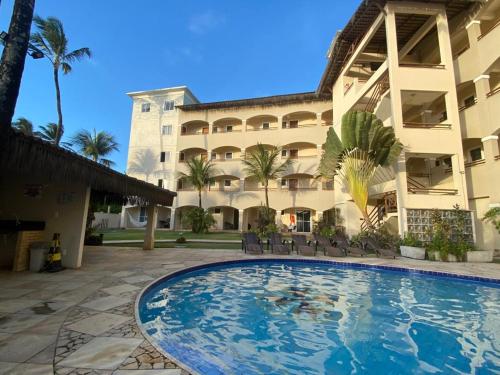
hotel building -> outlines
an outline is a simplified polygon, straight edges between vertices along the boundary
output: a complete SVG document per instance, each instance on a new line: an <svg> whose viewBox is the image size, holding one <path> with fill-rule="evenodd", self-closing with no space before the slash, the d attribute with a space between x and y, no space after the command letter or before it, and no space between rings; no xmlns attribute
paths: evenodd
<svg viewBox="0 0 500 375"><path fill-rule="evenodd" d="M370 191L370 212L377 225L384 223L400 233L413 232L424 238L429 209L452 210L455 205L472 213L471 229L474 233L478 247L485 249L500 249L500 239L493 225L480 221L487 209L500 205L500 160L499 144L500 122L500 1L433 0L417 2L369 0L362 3L342 31L337 33L328 51L325 71L315 92L201 104L186 87L132 93L133 105L129 155L129 174L156 182L179 193L171 211L164 207L159 220L171 228L182 229L182 216L186 208L197 204L197 196L191 187L178 182L177 172L184 170L184 162L193 156L204 155L215 162L218 172L215 183L203 194L203 205L214 212L218 229L246 230L254 225L257 209L264 201L262 187L244 175L241 159L259 143L283 147L282 157L295 159L295 164L271 186L270 205L275 210L277 224L288 225L291 217L295 218L297 231L310 232L313 221L338 210L349 235L357 233L363 224L359 211L338 181L332 184L314 179L328 128L333 127L339 135L342 114L350 110L370 110L387 126L391 126L405 147L399 159L392 167L381 171ZM156 158L147 174L132 166L147 149ZM141 221L141 208L129 208L131 222Z"/></svg>

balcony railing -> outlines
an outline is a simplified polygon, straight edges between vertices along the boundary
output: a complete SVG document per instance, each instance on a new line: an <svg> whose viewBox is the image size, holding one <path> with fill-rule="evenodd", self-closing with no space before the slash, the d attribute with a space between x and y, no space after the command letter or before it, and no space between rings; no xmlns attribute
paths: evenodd
<svg viewBox="0 0 500 375"><path fill-rule="evenodd" d="M475 98L474 101L471 102L463 105L460 107L459 107L458 111L461 112L466 109L473 106L477 103L477 98Z"/></svg>
<svg viewBox="0 0 500 375"><path fill-rule="evenodd" d="M494 158L494 160L498 161L499 159L500 161L500 155L496 155Z"/></svg>
<svg viewBox="0 0 500 375"><path fill-rule="evenodd" d="M435 123L430 123L410 122L404 122L403 125L404 128L417 128L438 129L451 129L451 124Z"/></svg>
<svg viewBox="0 0 500 375"><path fill-rule="evenodd" d="M280 128L276 127L262 128L250 128L252 127L248 128L247 127L246 131L268 131L277 130Z"/></svg>
<svg viewBox="0 0 500 375"><path fill-rule="evenodd" d="M415 194L428 194L455 195L459 192L458 191L457 189L451 189L431 188L414 188L408 187L408 192Z"/></svg>
<svg viewBox="0 0 500 375"><path fill-rule="evenodd" d="M465 163L464 165L467 169L468 168L478 165L483 164L485 163L485 159L482 159L478 160Z"/></svg>
<svg viewBox="0 0 500 375"><path fill-rule="evenodd" d="M445 65L441 64L420 63L400 63L399 66L402 67L421 68L426 68L441 69L445 69Z"/></svg>
<svg viewBox="0 0 500 375"><path fill-rule="evenodd" d="M333 126L333 121L324 121L320 124L323 126Z"/></svg>
<svg viewBox="0 0 500 375"><path fill-rule="evenodd" d="M495 29L496 27L500 25L500 19L488 29L485 31L479 36L477 38L478 41L482 39L484 37L489 33Z"/></svg>
<svg viewBox="0 0 500 375"><path fill-rule="evenodd" d="M295 129L302 128L313 127L317 126L317 123L306 123L304 124L298 124L297 126L287 127L282 127L282 129Z"/></svg>
<svg viewBox="0 0 500 375"><path fill-rule="evenodd" d="M496 88L486 94L487 98L488 98L498 93L499 91L500 93L500 86Z"/></svg>
<svg viewBox="0 0 500 375"><path fill-rule="evenodd" d="M217 134L234 133L239 133L243 131L240 129L235 129L228 131L224 129L216 130L215 131L215 127L212 132L212 134Z"/></svg>
<svg viewBox="0 0 500 375"><path fill-rule="evenodd" d="M464 53L470 48L470 45L466 45L463 47L453 55L453 59L456 59Z"/></svg>
<svg viewBox="0 0 500 375"><path fill-rule="evenodd" d="M240 161L244 158L238 157L235 157L231 158L227 158L229 159L221 158L216 158L210 160L213 162L225 162L236 161Z"/></svg>

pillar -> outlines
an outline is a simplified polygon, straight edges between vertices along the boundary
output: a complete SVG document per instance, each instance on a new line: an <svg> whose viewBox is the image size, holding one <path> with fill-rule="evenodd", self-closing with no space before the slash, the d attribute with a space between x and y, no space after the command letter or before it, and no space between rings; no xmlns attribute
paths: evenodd
<svg viewBox="0 0 500 375"><path fill-rule="evenodd" d="M239 182L240 181L239 191L242 192L244 191L245 187L245 182L244 178L240 178Z"/></svg>
<svg viewBox="0 0 500 375"><path fill-rule="evenodd" d="M127 209L125 205L123 205L121 210L120 217L120 223L119 227L123 229L127 228L126 227L126 209Z"/></svg>
<svg viewBox="0 0 500 375"><path fill-rule="evenodd" d="M322 124L322 113L316 113L316 118L317 126L321 126Z"/></svg>
<svg viewBox="0 0 500 375"><path fill-rule="evenodd" d="M245 119L243 120L242 121L242 132L245 133L247 129L246 128L246 119Z"/></svg>
<svg viewBox="0 0 500 375"><path fill-rule="evenodd" d="M491 179L488 184L489 188L490 204L495 203L500 203L500 189L498 188L500 185L500 174L498 173L499 165L500 161L496 161L495 158L500 154L498 140L499 136L495 135L491 135L481 139L483 146L486 168L489 171L491 171L490 178Z"/></svg>
<svg viewBox="0 0 500 375"><path fill-rule="evenodd" d="M175 230L175 208L171 207L170 220L170 230Z"/></svg>
<svg viewBox="0 0 500 375"><path fill-rule="evenodd" d="M278 129L282 129L282 127L283 117L281 116L277 116Z"/></svg>
<svg viewBox="0 0 500 375"><path fill-rule="evenodd" d="M158 207L154 204L150 204L147 208L147 223L145 233L143 250L150 250L154 249L154 243L155 237L154 233L155 231L158 213Z"/></svg>
<svg viewBox="0 0 500 375"><path fill-rule="evenodd" d="M282 177L280 177L276 179L277 183L277 190L280 191L282 190Z"/></svg>
<svg viewBox="0 0 500 375"><path fill-rule="evenodd" d="M238 230L239 232L243 232L243 217L244 211L243 209L239 209L238 212L239 213L238 218Z"/></svg>

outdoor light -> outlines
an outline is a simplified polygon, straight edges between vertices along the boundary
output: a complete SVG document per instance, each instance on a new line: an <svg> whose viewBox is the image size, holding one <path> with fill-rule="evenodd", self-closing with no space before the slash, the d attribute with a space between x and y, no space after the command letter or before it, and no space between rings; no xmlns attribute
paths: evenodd
<svg viewBox="0 0 500 375"><path fill-rule="evenodd" d="M37 50L32 50L34 51L30 51L29 54L33 59L39 59L44 57L44 55L41 51Z"/></svg>
<svg viewBox="0 0 500 375"><path fill-rule="evenodd" d="M41 51L36 47L30 43L29 42L28 49L28 54L34 59L39 59L44 57L44 55L42 51ZM4 31L0 31L0 39L5 46L6 41L7 43L8 37L8 33Z"/></svg>
<svg viewBox="0 0 500 375"><path fill-rule="evenodd" d="M3 31L1 31L0 34L0 39L1 39L3 44L5 44L7 40L8 34L7 32Z"/></svg>

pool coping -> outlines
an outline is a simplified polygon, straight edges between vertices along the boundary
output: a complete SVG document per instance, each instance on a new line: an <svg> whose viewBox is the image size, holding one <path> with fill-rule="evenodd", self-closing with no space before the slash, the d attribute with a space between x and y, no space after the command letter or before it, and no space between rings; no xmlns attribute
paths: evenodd
<svg viewBox="0 0 500 375"><path fill-rule="evenodd" d="M495 286L500 286L500 278L491 278L480 276L474 276L457 273L433 271L416 268L409 266L402 267L383 265L378 265L326 259L300 258L288 258L267 257L263 258L243 258L231 260L205 263L169 272L162 276L155 279L142 289L136 298L134 305L134 318L137 325L142 334L151 345L162 354L182 369L194 375L202 375L166 351L160 346L156 344L151 336L144 328L139 316L139 303L143 295L155 285L161 281L165 281L175 277L202 269L226 265L252 263L280 262L287 263L309 263L333 265L341 268L362 269L367 269L398 272L419 275L425 275L443 278L448 278L480 283Z"/></svg>

